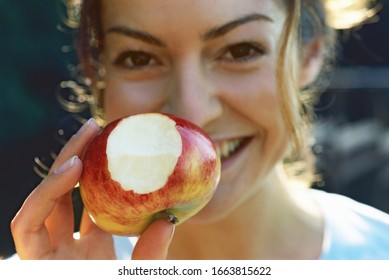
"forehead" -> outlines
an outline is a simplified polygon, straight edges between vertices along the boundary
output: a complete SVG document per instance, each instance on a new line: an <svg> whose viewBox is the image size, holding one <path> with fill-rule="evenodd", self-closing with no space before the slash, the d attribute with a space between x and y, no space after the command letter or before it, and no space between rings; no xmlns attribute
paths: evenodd
<svg viewBox="0 0 389 280"><path fill-rule="evenodd" d="M112 25L118 24L131 25L136 25L142 28L149 28L170 29L178 25L187 27L189 29L206 28L220 23L251 14L261 14L273 19L273 21L282 23L285 17L285 12L280 0L180 0L102 0L102 16L104 28L108 28Z"/></svg>

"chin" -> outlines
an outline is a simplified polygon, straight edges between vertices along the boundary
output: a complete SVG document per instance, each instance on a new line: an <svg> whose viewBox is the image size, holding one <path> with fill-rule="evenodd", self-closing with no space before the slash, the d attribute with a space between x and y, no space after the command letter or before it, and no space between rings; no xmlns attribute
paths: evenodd
<svg viewBox="0 0 389 280"><path fill-rule="evenodd" d="M221 182L213 197L207 205L199 212L188 220L188 224L197 224L195 225L215 223L221 221L229 216L238 209L241 204L245 202L246 198L240 195L232 188L227 185L225 185ZM225 206L228 205L228 207Z"/></svg>

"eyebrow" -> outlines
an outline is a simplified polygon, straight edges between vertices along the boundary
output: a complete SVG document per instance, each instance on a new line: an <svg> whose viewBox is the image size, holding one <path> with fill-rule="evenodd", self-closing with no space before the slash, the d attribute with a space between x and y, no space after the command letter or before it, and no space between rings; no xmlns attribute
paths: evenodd
<svg viewBox="0 0 389 280"><path fill-rule="evenodd" d="M166 46L165 45L161 40L147 32L133 29L128 27L122 26L113 26L108 29L106 33L116 33L121 34L138 39L144 42L154 45L162 47Z"/></svg>
<svg viewBox="0 0 389 280"><path fill-rule="evenodd" d="M212 40L222 36L226 34L232 30L240 26L249 22L256 21L263 21L274 22L273 19L265 15L256 13L254 14L250 14L232 21L226 23L220 26L215 27L211 29L202 35L201 34L201 39L205 41ZM134 29L124 26L113 26L108 29L106 33L116 33L131 37L156 46L164 47L166 46L163 41L147 32Z"/></svg>
<svg viewBox="0 0 389 280"><path fill-rule="evenodd" d="M226 34L232 30L240 26L249 22L256 21L261 21L274 22L272 18L263 14L260 14L256 13L254 14L250 14L229 22L220 26L215 27L210 30L201 36L203 40L210 40L215 39L222 36Z"/></svg>

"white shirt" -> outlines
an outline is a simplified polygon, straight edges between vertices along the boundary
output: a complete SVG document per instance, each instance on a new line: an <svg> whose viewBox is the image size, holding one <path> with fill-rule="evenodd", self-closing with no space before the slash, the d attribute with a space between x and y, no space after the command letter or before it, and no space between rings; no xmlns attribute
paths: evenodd
<svg viewBox="0 0 389 280"><path fill-rule="evenodd" d="M324 220L324 239L321 260L389 260L389 215L381 211L341 195L329 193L322 191L312 190L315 198L322 209Z"/></svg>

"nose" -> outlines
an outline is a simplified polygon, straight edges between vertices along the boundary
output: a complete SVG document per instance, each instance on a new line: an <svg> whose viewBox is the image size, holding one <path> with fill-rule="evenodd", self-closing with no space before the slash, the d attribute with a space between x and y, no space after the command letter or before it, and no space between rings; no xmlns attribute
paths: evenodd
<svg viewBox="0 0 389 280"><path fill-rule="evenodd" d="M213 121L217 119L222 113L222 105L217 86L217 82L213 79L206 65L199 59L193 57L182 62L175 67L170 79L169 92L168 113L174 114L190 121L200 127L204 128Z"/></svg>

